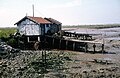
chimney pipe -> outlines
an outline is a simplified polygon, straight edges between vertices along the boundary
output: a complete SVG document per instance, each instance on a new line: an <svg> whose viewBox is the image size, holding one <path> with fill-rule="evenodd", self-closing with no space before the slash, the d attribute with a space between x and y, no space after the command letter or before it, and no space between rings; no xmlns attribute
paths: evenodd
<svg viewBox="0 0 120 78"><path fill-rule="evenodd" d="M32 5L33 13L33 18L34 16L34 4Z"/></svg>

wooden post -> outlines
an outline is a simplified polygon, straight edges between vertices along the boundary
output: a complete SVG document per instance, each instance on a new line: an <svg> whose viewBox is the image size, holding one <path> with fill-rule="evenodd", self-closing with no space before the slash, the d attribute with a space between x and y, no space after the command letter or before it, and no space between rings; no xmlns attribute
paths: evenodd
<svg viewBox="0 0 120 78"><path fill-rule="evenodd" d="M87 40L87 35L85 35L85 40Z"/></svg>
<svg viewBox="0 0 120 78"><path fill-rule="evenodd" d="M67 51L68 42L66 39L66 49Z"/></svg>
<svg viewBox="0 0 120 78"><path fill-rule="evenodd" d="M46 37L44 35L43 47L44 50L46 47Z"/></svg>
<svg viewBox="0 0 120 78"><path fill-rule="evenodd" d="M59 49L61 49L61 44L62 40L60 38Z"/></svg>
<svg viewBox="0 0 120 78"><path fill-rule="evenodd" d="M27 41L29 42L29 37L27 37Z"/></svg>
<svg viewBox="0 0 120 78"><path fill-rule="evenodd" d="M94 54L96 52L95 48L96 48L95 42L93 46L94 50Z"/></svg>
<svg viewBox="0 0 120 78"><path fill-rule="evenodd" d="M103 38L102 50L102 54L104 51L104 46L105 42L104 38L104 34L102 34Z"/></svg>
<svg viewBox="0 0 120 78"><path fill-rule="evenodd" d="M53 42L52 43L53 47L51 48L54 48L54 39L53 37Z"/></svg>
<svg viewBox="0 0 120 78"><path fill-rule="evenodd" d="M43 64L44 60L44 56L43 51L42 49L42 62L44 67L44 62Z"/></svg>
<svg viewBox="0 0 120 78"><path fill-rule="evenodd" d="M85 43L85 52L89 51L88 50L88 45L89 44Z"/></svg>
<svg viewBox="0 0 120 78"><path fill-rule="evenodd" d="M102 53L104 53L104 44L102 44Z"/></svg>
<svg viewBox="0 0 120 78"><path fill-rule="evenodd" d="M84 39L84 34L83 36L83 41Z"/></svg>
<svg viewBox="0 0 120 78"><path fill-rule="evenodd" d="M71 38L71 34L70 32L70 36Z"/></svg>
<svg viewBox="0 0 120 78"><path fill-rule="evenodd" d="M38 40L40 43L40 37L38 35Z"/></svg>
<svg viewBox="0 0 120 78"><path fill-rule="evenodd" d="M45 68L46 66L46 50L44 50L45 52L44 51L45 55L44 59L45 63Z"/></svg>
<svg viewBox="0 0 120 78"><path fill-rule="evenodd" d="M73 52L75 49L75 42L73 42Z"/></svg>

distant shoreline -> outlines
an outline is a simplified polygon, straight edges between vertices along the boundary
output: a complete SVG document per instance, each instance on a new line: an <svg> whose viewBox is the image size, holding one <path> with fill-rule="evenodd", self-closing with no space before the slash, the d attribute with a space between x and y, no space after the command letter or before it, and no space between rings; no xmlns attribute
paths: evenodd
<svg viewBox="0 0 120 78"><path fill-rule="evenodd" d="M18 27L0 27L0 29L13 29Z"/></svg>
<svg viewBox="0 0 120 78"><path fill-rule="evenodd" d="M86 28L97 29L110 28L120 27L120 24L109 24L107 25L65 25L61 27L64 28Z"/></svg>
<svg viewBox="0 0 120 78"><path fill-rule="evenodd" d="M120 27L120 24L104 24L106 25L102 24L98 24L100 25L63 25L62 28L88 28L97 29L110 28ZM5 29L18 28L16 27L7 27L1 26L0 29Z"/></svg>

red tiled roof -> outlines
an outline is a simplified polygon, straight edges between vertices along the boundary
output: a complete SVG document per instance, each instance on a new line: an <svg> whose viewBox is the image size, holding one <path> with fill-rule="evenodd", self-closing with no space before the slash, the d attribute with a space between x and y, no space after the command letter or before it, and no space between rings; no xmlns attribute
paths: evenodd
<svg viewBox="0 0 120 78"><path fill-rule="evenodd" d="M50 22L45 19L41 17L35 17L27 16L28 18L38 23L46 24L50 24L52 22Z"/></svg>

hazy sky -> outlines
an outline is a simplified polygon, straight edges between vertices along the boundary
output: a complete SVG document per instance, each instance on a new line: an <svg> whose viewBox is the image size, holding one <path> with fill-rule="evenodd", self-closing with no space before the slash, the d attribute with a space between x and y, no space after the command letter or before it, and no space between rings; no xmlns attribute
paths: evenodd
<svg viewBox="0 0 120 78"><path fill-rule="evenodd" d="M51 17L58 20L64 24L62 25L73 25L90 24L108 24L119 23L120 25L120 0L0 0L0 26L14 26L14 22L15 23L25 16L26 16L27 13L28 16L32 16L32 4L34 4L35 8L35 16L38 17Z"/></svg>

